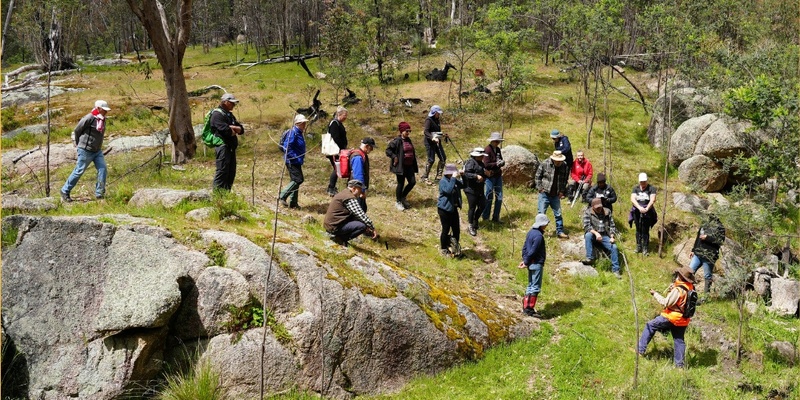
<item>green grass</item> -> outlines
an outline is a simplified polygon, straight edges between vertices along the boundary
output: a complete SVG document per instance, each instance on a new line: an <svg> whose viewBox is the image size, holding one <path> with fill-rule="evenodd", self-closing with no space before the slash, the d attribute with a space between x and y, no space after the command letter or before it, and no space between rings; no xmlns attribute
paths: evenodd
<svg viewBox="0 0 800 400"><path fill-rule="evenodd" d="M158 396L158 400L223 400L228 399L227 391L222 384L218 372L214 370L210 363L206 362L200 362L189 372L166 376L166 387Z"/></svg>
<svg viewBox="0 0 800 400"><path fill-rule="evenodd" d="M547 235L548 258L539 308L547 318L532 335L506 344L499 324L491 326L493 347L472 352L483 356L432 376L421 376L397 393L373 397L383 399L522 399L537 398L712 399L765 398L772 389L794 399L800 398L797 379L800 369L777 359L767 348L774 339L798 343L799 321L772 317L762 307L747 322L745 349L747 355L737 367L732 349L704 339L701 330L716 332L727 342L735 343L738 315L732 301L720 298L701 306L687 334L689 368L682 372L671 367L672 341L658 335L640 365L636 388L633 381L637 334L627 278L618 282L602 264L597 278L573 278L553 273L557 263L573 260L563 254L557 239ZM526 272L517 269L523 240L536 214L536 194L531 189L506 187L501 226L482 223L477 240L462 232L462 245L468 257L458 261L438 256L439 221L435 209L436 188L419 183L408 197L413 209L400 213L394 209L394 178L382 153L401 119L411 123L420 161L423 153L421 134L425 109L435 103L445 107L443 123L463 157L471 147L484 146L490 131L500 130L499 104L491 98L466 98L463 110L456 110L449 83L416 82L416 63L409 63L398 74L409 72L413 78L401 85L371 88L378 103L370 108L365 87L351 86L365 101L349 107L348 136L354 145L363 136L373 136L379 145L371 155L371 186L368 200L370 217L375 221L382 241L361 240L343 253L332 251L320 223L330 199L325 192L330 166L316 148L327 121L311 124L299 212L280 209L277 241L299 241L331 263L343 285L380 296L394 296L393 289L374 284L344 262L352 255L363 255L385 262L401 274L414 274L435 287L435 295L458 294L480 314L511 324L516 318L527 280ZM243 56L241 47L223 46L203 55L200 47L188 49L185 61L188 91L219 83L242 100L233 112L247 127L237 152L238 168L232 194L207 202L183 203L174 209L153 206L134 208L127 203L139 188L164 187L192 190L210 188L214 170L214 154L200 145L196 157L180 172L154 161L141 166L159 150L153 149L110 155L107 200L78 202L63 206L50 215L126 214L153 219L187 246L205 251L209 245L199 238L200 229L231 230L266 248L271 244L275 197L288 178L280 182L282 167L275 142L297 107L307 106L317 88L322 88L323 109L332 112L337 101L329 84L311 79L294 63L262 65L248 69L235 65L239 59L256 60L253 52ZM603 162L603 121L596 121L589 146L576 84L565 81L554 65L540 70L523 103L515 104L510 114L513 123L506 127L506 145L519 144L543 158L553 152L549 131L556 127L569 136L575 150L583 149L597 172L605 170L619 197L615 217L621 233L620 247L628 257L633 278L640 327L659 310L646 289L664 290L676 265L671 256L673 244L694 235L695 216L671 208L661 216L664 203L671 204L671 191L683 189L671 167L668 171L668 192L663 188L663 154L647 145L646 130L650 118L640 106L615 93L610 94L609 158ZM88 70L76 84L90 89L53 98L54 106L65 110L53 118L58 129L70 130L97 97L110 101L109 135L149 134L166 126L164 111L151 111L151 105L165 106L160 67L151 59L152 77L146 81L141 70L130 66ZM639 171L652 175L651 183L659 189L657 204L658 216L690 227L666 244L664 258L633 255L634 234L626 222L628 198ZM1 190L35 197L44 195L43 174L20 175L4 171ZM191 99L193 123L200 123L205 112L217 104L218 92ZM582 233L579 208L563 207L566 229L574 239ZM214 206L221 217L199 222L187 221L184 214L194 208ZM95 173L90 167L73 192L73 197L89 197L93 192ZM52 170L51 193L56 193L74 166L68 165ZM413 93L426 101L413 109L404 108L396 99ZM786 211L785 232L797 232L798 211ZM404 294L421 305L430 293L411 286ZM444 54L425 57L423 68L442 66ZM2 147L27 149L35 143L22 137ZM12 113L15 122L32 113L34 106L24 106ZM305 399L313 395L297 390L274 398ZM265 310L263 317L276 335L284 337L279 325L270 325L271 312ZM492 71L490 60L478 59L471 67ZM452 146L446 145L449 161L459 160ZM244 220L224 220L229 215L244 215ZM7 246L11 234L3 234L3 244ZM431 313L434 323L444 316ZM291 265L279 265L291 275ZM310 68L317 70L317 61L311 59ZM287 230L302 234L297 240ZM58 140L69 141L61 132Z"/></svg>

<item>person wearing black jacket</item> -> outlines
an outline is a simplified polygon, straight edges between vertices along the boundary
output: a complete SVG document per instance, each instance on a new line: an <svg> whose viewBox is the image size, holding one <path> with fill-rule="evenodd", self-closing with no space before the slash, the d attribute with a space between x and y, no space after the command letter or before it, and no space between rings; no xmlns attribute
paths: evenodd
<svg viewBox="0 0 800 400"><path fill-rule="evenodd" d="M476 236L477 234L479 219L486 204L486 198L484 194L484 190L486 175L483 160L486 155L481 147L476 147L469 155L472 157L465 162L464 169L465 192L468 202L468 231L471 236Z"/></svg>
<svg viewBox="0 0 800 400"><path fill-rule="evenodd" d="M210 123L212 132L215 136L220 137L223 141L222 145L215 147L216 165L216 170L213 181L213 189L230 191L236 175L236 150L238 146L238 140L237 135L244 135L244 128L236 119L232 111L239 101L231 93L226 93L221 96L220 109L224 112L211 112Z"/></svg>
<svg viewBox="0 0 800 400"><path fill-rule="evenodd" d="M346 129L343 124L348 116L348 111L345 107L338 106L334 118L329 124L328 128L328 132L333 140L340 149L343 150L348 148L348 142ZM329 178L329 184L327 190L327 194L332 197L338 193L337 184L338 180L338 176L335 162L338 161L338 155L332 155L327 157L332 167L332 172Z"/></svg>
<svg viewBox="0 0 800 400"><path fill-rule="evenodd" d="M442 176L446 160L446 156L443 145L445 140L447 140L448 135L442 132L440 118L443 112L441 106L433 105L430 110L424 124L424 143L427 155L427 161L425 170L422 177L423 180L426 184L433 185L433 182L429 178L430 171L433 165L435 158L439 158L435 179L439 180Z"/></svg>
<svg viewBox="0 0 800 400"><path fill-rule="evenodd" d="M689 266L694 274L702 266L704 270L704 295L708 296L713 281L712 276L714 266L719 257L720 249L725 240L726 231L724 226L716 215L710 214L707 221L700 226L690 255L691 259Z"/></svg>
<svg viewBox="0 0 800 400"><path fill-rule="evenodd" d="M97 100L92 111L81 119L72 133L77 152L77 161L74 169L62 187L60 193L62 201L67 202L73 201L70 194L89 165L93 162L98 173L95 188L95 197L101 200L105 194L105 184L107 173L107 165L104 159L102 148L106 126L106 115L111 109L105 100Z"/></svg>
<svg viewBox="0 0 800 400"><path fill-rule="evenodd" d="M613 212L613 205L617 200L617 195L614 189L606 183L606 175L603 173L599 173L597 177L597 184L590 188L586 195L586 199L589 203L596 198L601 198L603 206Z"/></svg>
<svg viewBox="0 0 800 400"><path fill-rule="evenodd" d="M504 140L501 133L493 131L488 139L489 143L484 150L485 155L483 160L486 170L486 183L485 188L486 206L482 213L482 218L487 221L491 217L491 221L495 223L500 223L500 214L502 206L503 194L502 168L505 164L501 150L500 145ZM494 210L492 213L492 204L494 200Z"/></svg>
<svg viewBox="0 0 800 400"><path fill-rule="evenodd" d="M396 195L396 208L400 210L410 209L410 205L407 200L407 196L416 184L416 179L415 175L418 171L418 167L415 150L410 138L411 128L407 122L403 121L398 124L399 136L390 142L385 152L386 156L390 158L390 172L395 173L397 178Z"/></svg>

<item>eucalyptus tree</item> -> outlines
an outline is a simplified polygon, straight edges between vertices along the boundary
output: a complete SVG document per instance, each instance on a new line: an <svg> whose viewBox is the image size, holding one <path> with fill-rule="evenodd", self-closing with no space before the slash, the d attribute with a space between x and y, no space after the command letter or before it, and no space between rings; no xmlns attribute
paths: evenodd
<svg viewBox="0 0 800 400"><path fill-rule="evenodd" d="M450 28L443 36L445 44L449 50L448 52L456 59L456 65L458 72L458 94L462 93L463 89L464 72L467 64L480 50L477 46L478 35L476 31L477 24L473 23L468 25L456 25ZM458 99L458 107L462 108L462 98L459 94Z"/></svg>
<svg viewBox="0 0 800 400"><path fill-rule="evenodd" d="M160 0L126 0L130 8L143 25L148 34L157 58L162 68L167 94L169 114L169 129L172 142L172 162L176 164L182 164L193 157L197 149L191 118L191 113L183 70L183 60L191 32L193 0L178 0L170 4L171 8L169 14Z"/></svg>
<svg viewBox="0 0 800 400"><path fill-rule="evenodd" d="M320 52L322 68L327 73L327 82L333 86L335 91L335 98L339 99L339 93L353 82L359 67L366 59L366 44L360 39L364 33L360 24L356 23L357 19L350 10L343 3L335 3L326 11L321 25Z"/></svg>
<svg viewBox="0 0 800 400"><path fill-rule="evenodd" d="M501 103L501 129L504 133L506 126L505 119L510 103L516 94L524 91L533 74L533 70L528 52L536 34L526 23L527 18L525 18L526 8L519 6L506 6L495 3L489 6L480 24L481 28L476 30L476 46L492 60L496 69L497 78L500 83L499 88L499 95Z"/></svg>

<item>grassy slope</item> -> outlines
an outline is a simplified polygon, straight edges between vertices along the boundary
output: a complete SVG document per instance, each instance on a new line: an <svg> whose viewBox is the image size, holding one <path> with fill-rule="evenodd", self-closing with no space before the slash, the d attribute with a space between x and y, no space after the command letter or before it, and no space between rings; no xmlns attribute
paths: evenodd
<svg viewBox="0 0 800 400"><path fill-rule="evenodd" d="M555 239L548 237L548 260L540 308L548 318L534 336L490 349L480 361L470 362L439 375L417 379L402 392L385 398L504 398L762 398L770 391L793 387L790 397L798 398L798 370L774 361L764 347L773 340L797 342L799 321L765 318L762 310L748 322L747 356L740 368L733 365L733 348L721 346L718 338L702 340L701 332L718 332L729 342L735 342L737 313L730 302L718 301L702 306L687 335L690 370L680 372L671 368L671 340L656 337L645 360L640 360L638 388L633 389L635 329L628 280L616 281L606 269L598 278L578 279L553 274L555 264L565 260ZM526 189L507 188L503 227L484 227L476 240L463 233L462 240L468 259L458 261L437 257L438 222L435 210L435 188L419 185L409 196L414 209L401 213L393 208L394 179L382 153L401 119L411 122L417 147L422 150L421 130L426 108L435 103L445 107L443 128L450 133L463 156L473 147L484 145L489 132L499 128L498 106L481 101L466 102L466 109L486 112L456 111L449 93L456 92L449 84L411 81L398 86L372 89L377 103L372 109L364 103L350 107L350 118L346 124L351 144L369 134L380 144L372 158L372 189L369 212L390 249L367 240L348 251L378 254L450 291L491 298L502 310L517 312L527 276L515 268L524 236L535 214L535 195ZM269 210L279 189L281 165L274 141L292 117L292 108L307 106L319 84L325 109L332 112L335 103L330 86L311 79L295 64L258 66L248 70L225 63L211 67L203 65L237 59L236 49L227 46L204 56L198 49L190 49L185 63L188 89L192 90L217 83L243 100L234 112L249 128L238 154L239 166L234 191L250 201L254 161L256 206L247 221L187 223L181 216L188 210L205 204L186 205L174 211L157 208L130 209L125 202L137 187L208 188L214 170L213 153L198 147L198 156L182 171L155 168L152 163L127 177L122 176L157 152L149 150L109 157L109 199L104 202L80 203L58 210L57 214L123 213L151 217L174 231L178 239L195 246L197 228L230 229L265 244L271 237L273 213ZM145 134L166 127L166 114L146 107L165 104L163 85L158 69L149 81L134 67L85 70L80 76L67 78L70 85L94 88L54 99L54 107L65 109L53 122L67 132L98 97L111 103L109 134ZM591 147L585 150L596 171L606 170L621 199L617 210L622 210L639 171L646 171L659 189L658 210L661 214L664 195L662 156L646 143L648 117L640 107L617 95L609 96L611 161L603 165L601 123L596 123ZM562 82L556 68L539 66L535 87L525 95L529 102L516 108L512 127L506 129L506 144L521 144L544 158L553 147L546 133L555 127L569 135L575 149L586 147L584 117L576 101L577 85ZM303 209L280 218L308 235L305 241L315 248L323 236L320 224L300 224L300 217L309 214L320 220L329 199L324 193L329 165L313 148L307 158L300 200ZM640 326L659 311L646 290L664 288L675 265L670 256L642 258L629 254ZM3 193L13 190L41 197L41 179L3 175ZM195 124L217 102L210 96L192 101ZM574 237L581 231L577 204L575 209L565 208L565 224ZM72 194L90 196L95 173L89 171ZM623 232L621 247L627 254L634 236L622 219L616 219ZM3 141L3 148L29 148L38 138ZM420 97L426 101L412 110L399 106L399 97ZM55 192L72 168L67 166L54 171L52 188ZM691 224L694 217L669 209L665 218ZM311 127L310 147L316 145L325 124L320 122ZM24 106L18 114L39 115L33 106ZM440 66L442 58L430 57L424 66ZM670 171L669 191L677 187L674 171ZM446 148L451 161L458 158L452 147ZM359 97L367 98L366 90L356 87ZM737 392L739 386L762 391ZM691 229L675 241L692 236ZM488 64L472 66L491 70Z"/></svg>

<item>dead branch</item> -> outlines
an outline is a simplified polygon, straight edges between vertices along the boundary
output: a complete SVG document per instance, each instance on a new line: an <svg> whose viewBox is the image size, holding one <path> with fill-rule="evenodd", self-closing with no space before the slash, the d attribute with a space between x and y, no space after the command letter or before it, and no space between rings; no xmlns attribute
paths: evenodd
<svg viewBox="0 0 800 400"><path fill-rule="evenodd" d="M46 73L42 73L27 78L22 82L18 84L11 86L4 86L2 89L5 91L13 91L27 86L35 82L39 79L43 77L47 77L49 75ZM65 75L77 71L77 69L67 69L66 70L52 71L50 74L51 76L56 75L54 76Z"/></svg>
<svg viewBox="0 0 800 400"><path fill-rule="evenodd" d="M314 53L300 56L288 56L276 57L268 59L263 60L258 62L246 63L241 63L236 66L247 66L246 70L257 65L277 63L304 60L315 58L319 57L319 54L312 54Z"/></svg>
<svg viewBox="0 0 800 400"><path fill-rule="evenodd" d="M40 150L41 146L36 146L36 147L16 157L12 160L12 164L16 164L18 161L27 156L35 152Z"/></svg>
<svg viewBox="0 0 800 400"><path fill-rule="evenodd" d="M17 68L16 70L9 72L5 74L5 82L7 83L10 81L16 80L19 75L24 72L35 70L44 70L45 66L41 64L30 64Z"/></svg>
<svg viewBox="0 0 800 400"><path fill-rule="evenodd" d="M207 93L212 90L221 90L225 93L228 93L226 89L218 85L211 85L204 88L202 88L192 91L188 93L189 97L196 97L201 96Z"/></svg>

